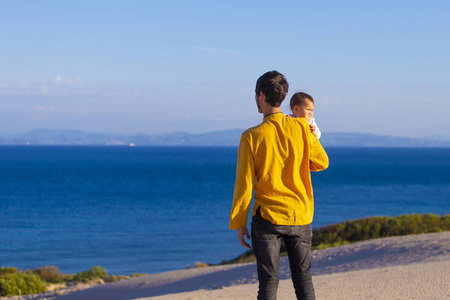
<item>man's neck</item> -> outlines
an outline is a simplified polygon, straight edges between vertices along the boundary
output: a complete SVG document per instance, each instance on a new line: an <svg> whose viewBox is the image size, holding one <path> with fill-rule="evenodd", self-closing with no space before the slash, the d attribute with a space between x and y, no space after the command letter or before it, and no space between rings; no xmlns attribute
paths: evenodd
<svg viewBox="0 0 450 300"><path fill-rule="evenodd" d="M277 113L281 113L281 111L280 107L278 107L266 106L265 108L264 106L263 113L264 117Z"/></svg>
<svg viewBox="0 0 450 300"><path fill-rule="evenodd" d="M261 114L262 112L264 117L265 117L272 114L278 113L282 112L281 111L280 107L274 107L270 105L271 104L265 101L266 99L264 93L260 92L259 96L256 97L256 99L258 106L258 110Z"/></svg>

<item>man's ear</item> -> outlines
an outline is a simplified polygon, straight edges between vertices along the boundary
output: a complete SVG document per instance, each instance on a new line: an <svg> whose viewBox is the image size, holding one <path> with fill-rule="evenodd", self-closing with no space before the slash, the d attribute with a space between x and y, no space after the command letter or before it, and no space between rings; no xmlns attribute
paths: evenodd
<svg viewBox="0 0 450 300"><path fill-rule="evenodd" d="M259 100L262 101L260 100L265 101L265 96L263 92L261 90L258 96Z"/></svg>
<svg viewBox="0 0 450 300"><path fill-rule="evenodd" d="M257 103L258 112L260 113L264 112L262 110L261 102L262 104L261 100L265 101L265 97L263 93L260 90L260 93L255 95L256 105Z"/></svg>

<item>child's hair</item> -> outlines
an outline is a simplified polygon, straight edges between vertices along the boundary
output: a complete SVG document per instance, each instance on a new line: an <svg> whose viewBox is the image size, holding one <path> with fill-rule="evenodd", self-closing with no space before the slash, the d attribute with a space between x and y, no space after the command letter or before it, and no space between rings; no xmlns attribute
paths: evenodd
<svg viewBox="0 0 450 300"><path fill-rule="evenodd" d="M313 98L309 95L305 93L301 92L297 92L291 97L290 102L290 106L291 110L292 110L294 106L303 104L306 100L308 100L312 102L314 105L314 101Z"/></svg>

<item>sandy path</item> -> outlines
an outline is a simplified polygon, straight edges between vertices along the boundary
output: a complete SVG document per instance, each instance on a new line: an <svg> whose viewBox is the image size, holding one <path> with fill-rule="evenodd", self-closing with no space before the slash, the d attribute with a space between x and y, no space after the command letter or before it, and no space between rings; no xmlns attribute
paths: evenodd
<svg viewBox="0 0 450 300"><path fill-rule="evenodd" d="M313 278L318 299L450 299L450 232L446 232L371 240L313 252ZM184 299L256 299L257 281L255 264L245 264L241 265L224 266L196 269L182 270L146 276L100 286L57 298L61 300L81 299L85 300L96 299L120 300L129 299ZM280 278L279 299L295 299L290 277L287 259L283 257L280 269Z"/></svg>
<svg viewBox="0 0 450 300"><path fill-rule="evenodd" d="M450 270L450 259L443 262L416 263L404 266L389 267L315 276L313 278L315 286L317 299L424 299L450 299ZM176 294L171 294L155 297L141 298L140 300L148 299L159 300L189 300L232 299L237 300L256 299L257 289L257 284L245 284L247 285L234 286L216 290L201 290ZM287 279L280 282L278 294L278 299L296 300L291 281Z"/></svg>

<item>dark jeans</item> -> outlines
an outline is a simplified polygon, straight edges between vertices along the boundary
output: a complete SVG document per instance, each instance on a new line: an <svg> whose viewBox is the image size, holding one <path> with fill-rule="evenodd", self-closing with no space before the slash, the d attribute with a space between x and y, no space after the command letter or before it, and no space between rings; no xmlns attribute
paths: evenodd
<svg viewBox="0 0 450 300"><path fill-rule="evenodd" d="M283 239L286 247L289 259L291 273L297 299L315 299L315 294L311 274L311 248L312 230L311 225L291 226L279 225L275 225L261 217L258 209L258 213L252 218L251 231L252 247L256 255L259 284L258 300L267 299L276 299L279 280L280 250L281 244L281 239Z"/></svg>

